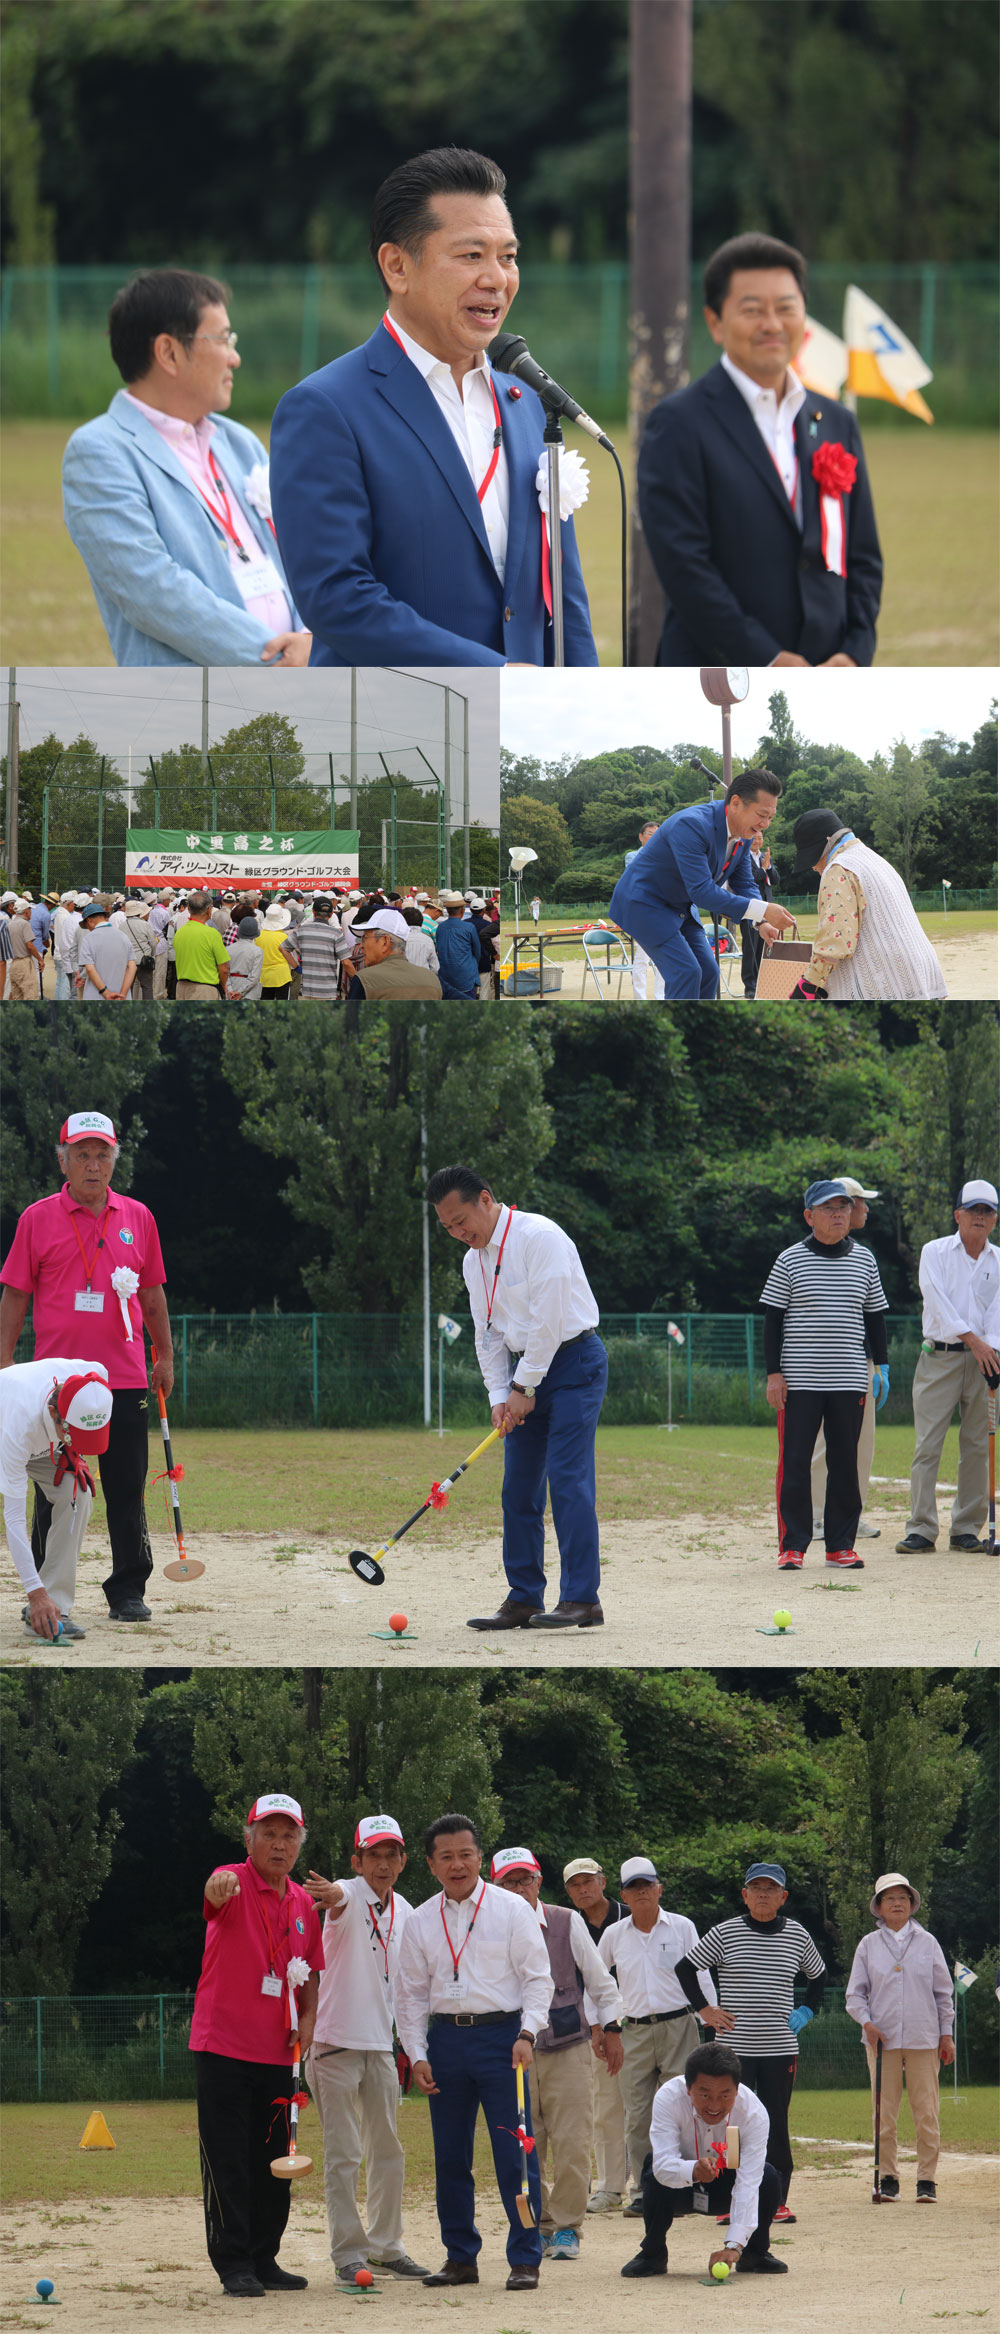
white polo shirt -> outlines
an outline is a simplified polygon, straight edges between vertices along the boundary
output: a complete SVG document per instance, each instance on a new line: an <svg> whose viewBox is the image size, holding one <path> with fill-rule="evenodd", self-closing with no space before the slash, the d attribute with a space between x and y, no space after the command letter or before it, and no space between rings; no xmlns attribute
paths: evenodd
<svg viewBox="0 0 1000 2334"><path fill-rule="evenodd" d="M974 1259L966 1252L957 1229L953 1235L927 1243L920 1253L919 1282L923 1298L923 1336L944 1343L956 1343L971 1331L996 1348L1000 1348L1000 1250L988 1241L981 1255Z"/></svg>
<svg viewBox="0 0 1000 2334"><path fill-rule="evenodd" d="M324 1920L323 1945L326 1967L321 1976L313 2048L331 2047L342 2049L390 2051L393 2044L393 1998L401 1939L413 1908L393 1889L386 1909L381 1910L378 1896L361 1876L353 1876L340 1881L347 1903L337 1918L328 1911Z"/></svg>
<svg viewBox="0 0 1000 2334"><path fill-rule="evenodd" d="M693 1921L660 1908L656 1925L646 1934L636 1928L630 1915L604 1931L596 1948L608 1968L615 1970L627 2017L635 2018L657 2013L686 2010L695 2015L674 1970L680 1960L689 1956L699 1937ZM710 1979L702 1978L703 1991L715 2002L717 1998Z"/></svg>

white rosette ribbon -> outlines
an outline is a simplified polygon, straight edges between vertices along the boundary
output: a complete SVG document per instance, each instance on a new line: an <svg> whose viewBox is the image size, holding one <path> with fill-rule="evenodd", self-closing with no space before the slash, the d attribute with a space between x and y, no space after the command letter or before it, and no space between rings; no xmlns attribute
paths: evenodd
<svg viewBox="0 0 1000 2334"><path fill-rule="evenodd" d="M296 1989L305 1983L310 1974L310 1966L307 1960L299 1955L289 1960L286 1972L290 2016L292 2032L298 2032L298 2012L296 1998Z"/></svg>
<svg viewBox="0 0 1000 2334"><path fill-rule="evenodd" d="M111 1278L112 1289L118 1298L127 1342L133 1342L133 1330L128 1301L137 1293L139 1286L139 1276L131 1267L119 1266L113 1272Z"/></svg>
<svg viewBox="0 0 1000 2334"><path fill-rule="evenodd" d="M590 483L589 470L580 453L574 449L561 452L559 465L560 503L560 520L565 523L589 498ZM547 521L549 514L549 477L547 455L542 454L535 480L542 515Z"/></svg>
<svg viewBox="0 0 1000 2334"><path fill-rule="evenodd" d="M253 465L246 475L243 484L243 490L246 501L257 514L270 524L272 517L272 510L269 475L269 463L258 463Z"/></svg>

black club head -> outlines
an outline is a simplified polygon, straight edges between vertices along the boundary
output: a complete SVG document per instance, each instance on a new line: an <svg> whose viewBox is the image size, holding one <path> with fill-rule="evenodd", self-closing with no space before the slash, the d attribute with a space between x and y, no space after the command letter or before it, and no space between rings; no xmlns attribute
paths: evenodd
<svg viewBox="0 0 1000 2334"><path fill-rule="evenodd" d="M373 1557L361 1550L355 1550L349 1553L349 1563L355 1574L369 1585L375 1587L383 1584L385 1580L384 1570Z"/></svg>

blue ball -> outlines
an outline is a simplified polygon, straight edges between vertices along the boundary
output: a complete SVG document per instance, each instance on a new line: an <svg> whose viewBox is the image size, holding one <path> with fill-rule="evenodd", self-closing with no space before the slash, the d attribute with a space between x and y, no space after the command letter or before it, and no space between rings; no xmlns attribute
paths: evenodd
<svg viewBox="0 0 1000 2334"><path fill-rule="evenodd" d="M36 2290L43 2300L47 2301L54 2289L54 2281L46 2276L38 2280L36 2284Z"/></svg>

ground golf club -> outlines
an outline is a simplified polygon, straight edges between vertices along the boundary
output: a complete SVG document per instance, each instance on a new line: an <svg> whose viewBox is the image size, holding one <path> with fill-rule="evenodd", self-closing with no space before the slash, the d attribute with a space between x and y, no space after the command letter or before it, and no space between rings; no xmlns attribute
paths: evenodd
<svg viewBox="0 0 1000 2334"><path fill-rule="evenodd" d="M388 1541L371 1554L356 1549L349 1553L349 1563L356 1575L373 1587L384 1583L385 1575L378 1559L387 1554L424 1514L431 1508L440 1509L447 1505L451 1489L458 1480L489 1447L499 1439L500 1429L495 1427L491 1432L448 1477L433 1485L428 1496L421 1505L399 1528Z"/></svg>

